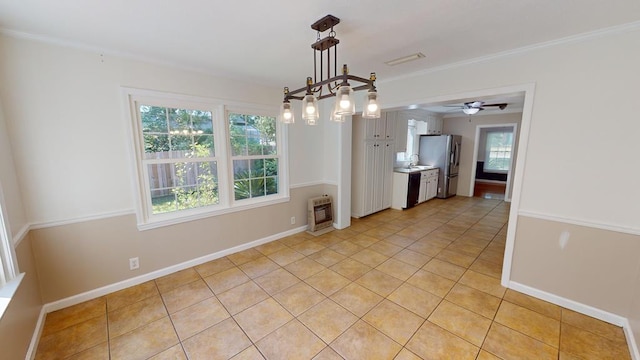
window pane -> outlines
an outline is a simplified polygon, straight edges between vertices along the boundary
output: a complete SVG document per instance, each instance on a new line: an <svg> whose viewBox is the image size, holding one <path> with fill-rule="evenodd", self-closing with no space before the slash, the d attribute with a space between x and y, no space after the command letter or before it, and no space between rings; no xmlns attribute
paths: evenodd
<svg viewBox="0 0 640 360"><path fill-rule="evenodd" d="M250 177L249 162L248 160L234 160L233 163L234 175L234 179L247 179Z"/></svg>
<svg viewBox="0 0 640 360"><path fill-rule="evenodd" d="M152 213L156 214L168 212L175 211L177 210L176 205L175 196L172 189L161 189L157 190L151 190Z"/></svg>
<svg viewBox="0 0 640 360"><path fill-rule="evenodd" d="M205 111L191 110L192 118L192 129L198 134L209 134L209 135L213 134L212 117L211 112Z"/></svg>
<svg viewBox="0 0 640 360"><path fill-rule="evenodd" d="M219 203L218 172L216 162L179 162L172 164L151 164L147 166L147 170L149 178L149 186L151 190L152 210L153 214L171 211L189 209Z"/></svg>
<svg viewBox="0 0 640 360"><path fill-rule="evenodd" d="M264 196L265 194L264 183L265 185L264 178L257 178L251 180L251 197L255 197Z"/></svg>
<svg viewBox="0 0 640 360"><path fill-rule="evenodd" d="M269 195L273 194L277 194L278 192L277 178L275 177L268 177L270 178L266 178L265 183L266 194Z"/></svg>
<svg viewBox="0 0 640 360"><path fill-rule="evenodd" d="M235 200L238 200L250 198L250 181L248 180L238 180L234 181L234 195Z"/></svg>
<svg viewBox="0 0 640 360"><path fill-rule="evenodd" d="M264 170L265 172L264 165L264 159L254 159L256 160L251 160L251 165L250 163L251 169L251 177L253 178L260 177L264 177Z"/></svg>
<svg viewBox="0 0 640 360"><path fill-rule="evenodd" d="M167 125L166 108L162 107L144 105L139 106L140 113L143 133L167 133L168 131Z"/></svg>
<svg viewBox="0 0 640 360"><path fill-rule="evenodd" d="M232 154L232 156L242 156L247 155L247 141L246 137L242 136L231 136L230 139Z"/></svg>
<svg viewBox="0 0 640 360"><path fill-rule="evenodd" d="M211 157L215 156L214 143L214 137L211 135L199 135L194 137L194 141L193 150L194 148L193 157Z"/></svg>
<svg viewBox="0 0 640 360"><path fill-rule="evenodd" d="M179 187L174 189L175 194L177 203L178 210L184 210L199 207L197 187L195 186L185 186L183 187Z"/></svg>
<svg viewBox="0 0 640 360"><path fill-rule="evenodd" d="M188 110L180 109L168 109L169 115L169 128L170 132L174 134L178 133L189 134L191 129L190 115Z"/></svg>
<svg viewBox="0 0 640 360"><path fill-rule="evenodd" d="M277 176L278 174L278 159L274 158L270 158L272 159L265 159L265 175L268 176Z"/></svg>
<svg viewBox="0 0 640 360"><path fill-rule="evenodd" d="M170 146L172 151L172 158L179 158L186 157L186 151L190 151L192 148L192 137L187 135L169 135L170 142Z"/></svg>
<svg viewBox="0 0 640 360"><path fill-rule="evenodd" d="M147 166L147 170L149 181L149 186L151 190L170 188L174 187L174 170L172 164L151 164Z"/></svg>
<svg viewBox="0 0 640 360"><path fill-rule="evenodd" d="M144 158L147 159L160 159L169 157L169 152L170 148L168 135L158 135L144 134L144 149L145 153Z"/></svg>

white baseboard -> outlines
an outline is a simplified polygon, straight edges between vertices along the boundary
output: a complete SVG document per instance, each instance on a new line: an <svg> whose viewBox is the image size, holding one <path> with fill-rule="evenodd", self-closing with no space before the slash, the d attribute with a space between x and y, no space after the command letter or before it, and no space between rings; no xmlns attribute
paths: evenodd
<svg viewBox="0 0 640 360"><path fill-rule="evenodd" d="M637 345L631 326L631 325L628 319L625 319L625 323L623 326L623 328L631 356L633 360L640 360L640 352Z"/></svg>
<svg viewBox="0 0 640 360"><path fill-rule="evenodd" d="M36 352L39 342L43 327L46 315L47 314L45 309L43 305L40 311L37 323L28 349L26 354L25 359L31 360L35 359Z"/></svg>
<svg viewBox="0 0 640 360"><path fill-rule="evenodd" d="M624 317L599 309L553 294L512 281L508 282L508 288L518 291L537 298L563 307L577 312L606 322L618 326L622 327L624 332L631 356L633 360L640 360L640 353L633 334L629 320Z"/></svg>
<svg viewBox="0 0 640 360"><path fill-rule="evenodd" d="M47 313L54 311L84 302L90 300L133 286L182 270L244 250L260 245L307 230L307 225L299 227L260 239L207 255L161 269L99 288L66 298L45 304L42 309Z"/></svg>

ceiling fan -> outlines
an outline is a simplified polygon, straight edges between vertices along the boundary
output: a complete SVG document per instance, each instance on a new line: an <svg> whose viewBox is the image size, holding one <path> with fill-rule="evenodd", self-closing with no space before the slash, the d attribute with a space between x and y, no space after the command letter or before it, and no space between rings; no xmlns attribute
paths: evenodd
<svg viewBox="0 0 640 360"><path fill-rule="evenodd" d="M497 107L501 110L504 110L508 104L506 103L487 104L483 101L476 101L472 102L467 102L462 105L455 105L455 107L461 108L464 113L468 115L472 115L477 113L482 110L483 110L487 107Z"/></svg>

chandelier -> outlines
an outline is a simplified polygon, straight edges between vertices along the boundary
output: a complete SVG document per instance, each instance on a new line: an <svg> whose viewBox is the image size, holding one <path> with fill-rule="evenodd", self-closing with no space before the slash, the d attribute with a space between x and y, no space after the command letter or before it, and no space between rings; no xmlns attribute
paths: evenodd
<svg viewBox="0 0 640 360"><path fill-rule="evenodd" d="M339 42L333 27L339 23L340 19L330 14L312 24L311 28L317 31L317 41L310 45L314 51L314 78L307 77L306 86L291 92L288 87L284 87L284 98L281 108L281 122L286 123L294 123L295 119L291 106L290 100L302 100L302 118L309 125L316 125L319 118L318 101L330 97L336 97L335 105L329 119L336 122L344 122L346 117L355 113L355 103L353 97L353 92L361 90L367 90L362 114L362 118L380 118L380 109L375 84L376 77L375 73L371 73L369 79L350 75L346 64L342 65L341 74L338 74L337 59L337 46ZM327 37L321 39L320 34L330 29ZM363 84L358 86L352 87L349 81Z"/></svg>

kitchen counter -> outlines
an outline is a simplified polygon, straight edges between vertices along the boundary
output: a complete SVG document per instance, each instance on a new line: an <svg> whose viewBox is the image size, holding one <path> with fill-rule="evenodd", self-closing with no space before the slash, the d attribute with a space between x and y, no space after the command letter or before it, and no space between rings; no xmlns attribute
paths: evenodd
<svg viewBox="0 0 640 360"><path fill-rule="evenodd" d="M406 167L400 167L394 168L394 172L403 173L412 173L419 172L427 170L438 169L437 167L422 165L416 165L408 168Z"/></svg>

